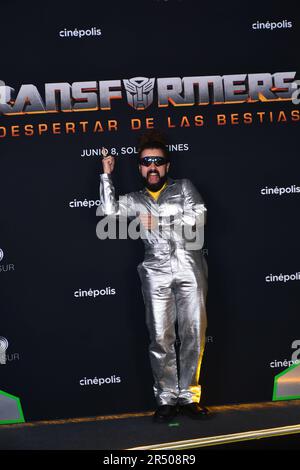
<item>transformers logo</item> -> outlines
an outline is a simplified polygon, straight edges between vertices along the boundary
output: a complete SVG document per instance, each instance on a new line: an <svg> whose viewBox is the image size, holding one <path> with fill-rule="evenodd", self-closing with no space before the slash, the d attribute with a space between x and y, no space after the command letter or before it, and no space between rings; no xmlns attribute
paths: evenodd
<svg viewBox="0 0 300 470"><path fill-rule="evenodd" d="M123 81L127 96L128 104L137 110L144 110L152 104L153 100L153 90L155 81L155 77L150 79L143 77L135 77L131 79L124 79Z"/></svg>
<svg viewBox="0 0 300 470"><path fill-rule="evenodd" d="M157 100L156 104L158 108L190 106L200 106L228 104L282 101L293 101L296 105L295 95L299 95L299 87L295 88L295 81L296 71L287 72L223 75L156 78L137 77L121 80L73 82L45 83L42 95L34 84L24 84L17 90L8 85L0 85L0 115L15 115L64 112L107 111L111 110L115 100L123 99L122 84L126 90L128 104L136 110L145 110L153 103L154 87L156 83Z"/></svg>

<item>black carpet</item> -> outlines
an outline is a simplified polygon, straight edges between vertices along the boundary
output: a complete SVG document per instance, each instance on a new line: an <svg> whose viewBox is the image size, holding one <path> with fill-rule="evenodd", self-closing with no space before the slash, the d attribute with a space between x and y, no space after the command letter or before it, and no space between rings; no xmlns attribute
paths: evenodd
<svg viewBox="0 0 300 470"><path fill-rule="evenodd" d="M235 406L215 407L210 408L214 415L208 420L196 421L184 416L178 416L171 425L153 423L151 416L128 417L115 419L99 418L90 421L78 420L78 422L44 423L30 423L14 425L0 425L0 450L7 450L79 450L109 450L126 449L146 445L157 444L205 437L300 424L300 400L286 402L268 403Z"/></svg>

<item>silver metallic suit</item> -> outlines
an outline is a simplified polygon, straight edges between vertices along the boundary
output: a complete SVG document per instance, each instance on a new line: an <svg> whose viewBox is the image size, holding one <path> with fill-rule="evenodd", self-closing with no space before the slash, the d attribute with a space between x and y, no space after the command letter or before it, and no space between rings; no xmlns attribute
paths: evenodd
<svg viewBox="0 0 300 470"><path fill-rule="evenodd" d="M205 343L206 319L207 265L201 251L187 241L191 239L177 227L195 227L203 231L206 215L206 210L202 198L192 183L187 179L175 180L168 177L166 186L161 192L157 200L150 195L146 188L120 197L117 202L111 175L103 173L100 177L100 204L97 210L97 215L117 215L135 219L140 213L150 213L158 218L158 224L156 228L144 231L145 256L143 262L138 265L138 271L141 282L146 314L146 321L150 337L150 358L154 381L154 392L158 405L186 404L200 401L201 388L198 384L202 357ZM175 347L176 337L176 324L180 343L177 356Z"/></svg>

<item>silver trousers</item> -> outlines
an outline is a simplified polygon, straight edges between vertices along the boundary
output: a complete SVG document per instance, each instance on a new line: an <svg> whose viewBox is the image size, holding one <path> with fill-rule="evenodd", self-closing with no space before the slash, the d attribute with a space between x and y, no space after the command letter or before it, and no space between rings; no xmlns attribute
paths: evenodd
<svg viewBox="0 0 300 470"><path fill-rule="evenodd" d="M205 343L205 334L207 323L206 315L207 273L207 267L206 262L201 252L185 249L184 244L168 241L145 251L145 260L137 266L141 282L146 314L146 321L150 337L149 354L154 380L154 392L158 405L164 405L185 404L200 401L201 389L199 382L200 369ZM176 322L179 342L178 357L176 353L175 345L176 339Z"/></svg>

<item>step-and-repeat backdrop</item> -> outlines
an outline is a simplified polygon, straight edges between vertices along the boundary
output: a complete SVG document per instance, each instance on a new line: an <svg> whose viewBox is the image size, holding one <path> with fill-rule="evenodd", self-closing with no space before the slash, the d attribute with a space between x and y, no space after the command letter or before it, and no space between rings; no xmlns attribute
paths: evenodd
<svg viewBox="0 0 300 470"><path fill-rule="evenodd" d="M272 400L274 377L300 358L299 310L300 296L299 206L300 198L299 127L299 15L286 3L277 8L274 2L252 2L250 6L225 2L220 5L188 0L139 0L94 2L87 0L78 7L72 2L5 2L1 3L0 144L1 179L0 188L1 222L0 245L1 316L0 327L0 390L20 397L26 420L145 411L154 407L143 301L136 267L143 257L143 241L126 239L98 240L96 233L102 145L117 157L113 180L119 195L142 188L136 160L138 137L148 129L161 129L168 135L171 158L170 176L191 179L200 192L209 210L203 250L209 265L208 325L206 349L202 367L203 403L209 405Z"/></svg>

